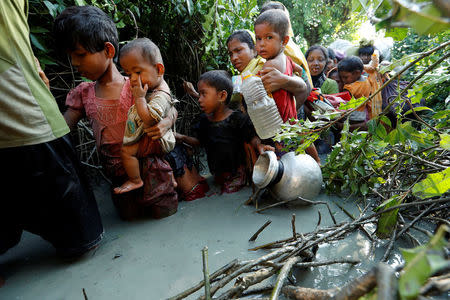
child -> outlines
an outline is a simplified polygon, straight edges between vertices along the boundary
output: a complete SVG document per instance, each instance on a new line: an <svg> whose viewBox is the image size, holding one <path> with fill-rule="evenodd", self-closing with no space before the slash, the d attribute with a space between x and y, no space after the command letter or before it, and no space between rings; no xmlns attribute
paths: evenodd
<svg viewBox="0 0 450 300"><path fill-rule="evenodd" d="M70 56L72 65L85 77L94 82L84 82L80 84L67 95L66 104L68 108L63 115L71 130L75 129L79 120L85 117L90 121L94 135L103 170L114 186L124 182L125 173L120 156L128 109L133 105L133 97L130 86L130 81L119 73L114 61L118 53L118 34L114 23L101 9L91 6L74 6L66 9L56 18L53 29L57 45ZM157 195L149 193L146 187L144 193L130 193L123 195L113 195L112 199L122 219L131 219L149 210L152 216L159 218L175 213L178 204L176 192L168 190ZM144 182L144 187L152 185L151 176L153 157L142 159ZM146 130L154 135L161 135L163 121ZM166 117L166 128L171 127L176 117L175 109L171 119ZM172 170L167 164L167 178Z"/></svg>
<svg viewBox="0 0 450 300"><path fill-rule="evenodd" d="M363 63L359 57L353 56L343 59L338 65L338 72L343 84L343 90L349 92L355 98L368 97L376 91L381 86L381 82L375 67L368 66L365 68ZM375 97L364 106L352 113L350 120L353 120L361 122L365 122L379 115L382 110L382 97L380 92ZM368 73L364 73L365 69Z"/></svg>
<svg viewBox="0 0 450 300"><path fill-rule="evenodd" d="M304 72L303 68L292 62L291 58L283 53L285 47L289 39L288 31L289 27L289 21L285 14L280 10L272 9L264 12L256 19L254 27L256 39L256 50L259 55L267 60L262 69L269 68L274 68L287 75L292 76L293 72L301 74ZM293 94L284 89L280 89L272 93L283 122L297 118L296 106ZM320 158L313 144L305 150L310 155L320 164Z"/></svg>
<svg viewBox="0 0 450 300"><path fill-rule="evenodd" d="M228 106L232 95L233 87L231 79L225 71L214 70L205 73L200 76L198 84L198 91L200 95L199 102L201 108L204 113L200 117L200 121L195 127L195 137L191 137L184 135L176 134L177 141L186 143L193 146L201 145L205 147L210 172L215 176L215 181L222 186L222 192L231 193L238 191L245 185L245 175L244 166L245 162L244 141L250 142L260 154L266 150L273 150L272 147L261 144L259 139L256 134L248 116L239 111L233 111Z"/></svg>
<svg viewBox="0 0 450 300"><path fill-rule="evenodd" d="M162 58L159 49L153 42L146 38L140 38L130 42L121 49L120 58L120 63L123 69L130 77L131 87L135 104L129 109L121 153L122 162L129 179L119 187L113 189L116 194L128 192L142 187L143 183L140 174L138 157L144 157L150 154L154 154L162 156L172 150L175 145L175 139L172 129L168 130L164 136L160 139L155 141L144 134L144 128L148 128L154 125L167 116L174 103L173 103L170 90L163 77L164 73L164 67ZM176 185L175 178L173 178L174 187ZM150 91L149 95L146 91Z"/></svg>

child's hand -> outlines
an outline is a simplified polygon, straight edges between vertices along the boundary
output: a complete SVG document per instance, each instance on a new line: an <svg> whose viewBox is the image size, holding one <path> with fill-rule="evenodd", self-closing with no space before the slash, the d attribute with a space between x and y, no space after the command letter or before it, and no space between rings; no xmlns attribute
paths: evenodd
<svg viewBox="0 0 450 300"><path fill-rule="evenodd" d="M136 86L132 86L131 88L133 96L135 100L142 98L144 98L144 100L148 90L148 86L146 83L144 87L142 87L142 83L141 81L140 74L138 78L138 83Z"/></svg>
<svg viewBox="0 0 450 300"><path fill-rule="evenodd" d="M183 81L183 87L186 93L190 95L195 98L199 98L199 94L198 93L195 89L192 83L191 82Z"/></svg>
<svg viewBox="0 0 450 300"><path fill-rule="evenodd" d="M270 93L275 91L281 89L282 87L286 82L286 80L283 74L277 69L273 67L264 67L260 72L261 79L266 90L266 91Z"/></svg>
<svg viewBox="0 0 450 300"><path fill-rule="evenodd" d="M264 153L266 151L271 151L275 152L275 148L269 145L261 144L260 143L257 147L257 149L259 153L260 154Z"/></svg>

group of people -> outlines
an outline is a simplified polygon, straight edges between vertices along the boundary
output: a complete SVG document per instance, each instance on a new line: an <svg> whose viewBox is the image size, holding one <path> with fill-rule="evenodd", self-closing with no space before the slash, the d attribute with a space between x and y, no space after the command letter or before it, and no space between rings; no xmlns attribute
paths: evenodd
<svg viewBox="0 0 450 300"><path fill-rule="evenodd" d="M147 38L134 39L119 49L118 33L114 23L102 10L92 6L67 7L55 20L53 32L61 50L69 55L72 64L82 76L92 81L81 83L67 95L65 113L61 114L55 101L44 81L46 77L35 61L28 38L29 30L26 20L26 0L14 0L1 3L2 31L8 34L0 39L0 89L3 95L0 105L0 148L2 164L9 175L2 182L5 195L0 203L0 255L19 242L23 229L40 235L53 244L60 254L66 256L77 256L97 246L102 238L103 228L95 199L83 173L68 135L82 118L87 118L91 123L103 170L112 181L112 199L122 219L131 219L141 215L163 218L176 213L179 200L189 201L204 197L209 188L208 184L195 168L186 147L205 147L209 169L222 192L236 192L246 185L248 177L246 165L264 151L271 150L283 156L283 144L269 139L260 140L245 109L245 101L234 103L233 84L228 72L221 70L208 71L200 76L196 90L192 84L185 82L186 91L197 98L203 113L193 127L191 137L171 130L177 118L174 98L164 78L165 68L159 47ZM280 2L269 2L263 6L254 24L254 31L240 30L233 32L226 42L231 62L239 73L247 72L260 76L266 90L272 95L283 122L296 120L303 105L306 111L311 90L318 89L324 94L338 94L346 91L356 98L370 95L381 83L375 66L366 67L359 57L342 57L321 46L312 46L304 55L292 39L293 35L288 12ZM361 110L363 117L357 116L353 125L363 127L366 121L380 113L381 103L374 99ZM311 145L306 151L320 164L320 159L315 146Z"/></svg>

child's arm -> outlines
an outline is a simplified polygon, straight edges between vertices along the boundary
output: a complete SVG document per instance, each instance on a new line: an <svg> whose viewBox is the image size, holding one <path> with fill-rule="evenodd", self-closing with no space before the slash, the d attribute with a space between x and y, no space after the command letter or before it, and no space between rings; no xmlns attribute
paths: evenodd
<svg viewBox="0 0 450 300"><path fill-rule="evenodd" d="M148 90L148 85L146 84L143 88L140 77L139 75L138 80L138 85L136 86L131 87L135 103L136 110L140 118L144 124L144 127L147 128L152 126L159 122L151 115L147 105L147 101L145 97Z"/></svg>
<svg viewBox="0 0 450 300"><path fill-rule="evenodd" d="M251 141L250 144L251 144L253 148L257 150L259 154L261 154L266 151L275 151L275 148L269 145L262 144L260 139L258 136L254 136Z"/></svg>
<svg viewBox="0 0 450 300"><path fill-rule="evenodd" d="M83 116L83 114L81 111L73 109L69 107L65 112L63 116L65 120L71 131L75 130L76 128L76 126Z"/></svg>
<svg viewBox="0 0 450 300"><path fill-rule="evenodd" d="M199 139L178 133L175 133L175 137L177 141L177 142L184 143L185 143L194 147L200 146L200 142Z"/></svg>

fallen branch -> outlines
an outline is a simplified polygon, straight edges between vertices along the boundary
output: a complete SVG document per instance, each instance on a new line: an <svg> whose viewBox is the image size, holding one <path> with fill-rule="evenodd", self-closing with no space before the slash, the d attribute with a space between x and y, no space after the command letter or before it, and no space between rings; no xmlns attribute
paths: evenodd
<svg viewBox="0 0 450 300"><path fill-rule="evenodd" d="M264 225L259 228L257 232L255 232L249 240L250 241L255 241L258 236L267 226L271 224L272 221L270 220L268 220Z"/></svg>

